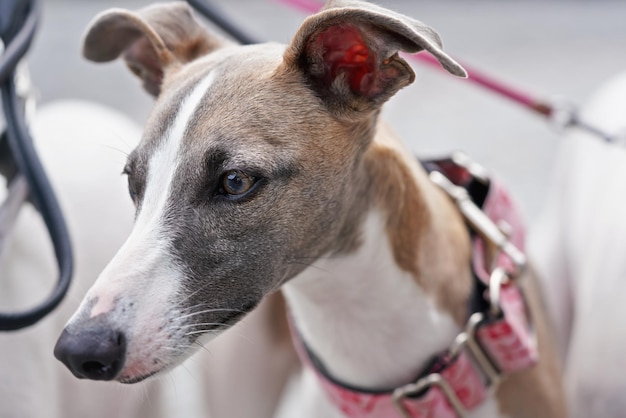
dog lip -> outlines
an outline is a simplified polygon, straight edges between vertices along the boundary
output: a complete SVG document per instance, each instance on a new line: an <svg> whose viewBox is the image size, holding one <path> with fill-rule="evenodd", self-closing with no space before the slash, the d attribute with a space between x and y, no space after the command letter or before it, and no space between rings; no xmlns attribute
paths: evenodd
<svg viewBox="0 0 626 418"><path fill-rule="evenodd" d="M123 384L132 384L140 382L158 373L164 369L162 368L156 370L140 376L132 377L124 378L126 377L121 376L117 378L117 381Z"/></svg>

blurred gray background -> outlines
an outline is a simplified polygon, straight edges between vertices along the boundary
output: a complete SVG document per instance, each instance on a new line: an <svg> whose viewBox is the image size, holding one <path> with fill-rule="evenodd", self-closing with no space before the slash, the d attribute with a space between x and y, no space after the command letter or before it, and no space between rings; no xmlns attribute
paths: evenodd
<svg viewBox="0 0 626 418"><path fill-rule="evenodd" d="M517 87L550 99L565 98L581 104L608 77L626 69L626 1L582 1L380 0L378 3L421 20L437 29L443 37L447 51L462 62L489 73ZM553 130L545 121L522 108L483 89L416 64L417 82L401 92L386 105L384 115L417 154L424 157L445 154L455 150L463 150L508 181L529 221L538 215L546 192L553 160L562 134ZM110 7L138 8L150 2L135 0L47 0L45 4L43 22L30 57L31 71L43 103L64 98L83 98L115 107L142 124L150 110L152 100L120 62L96 65L83 60L80 55L81 36L90 19L99 12ZM276 0L209 0L222 8L239 25L260 40L288 42L305 15Z"/></svg>

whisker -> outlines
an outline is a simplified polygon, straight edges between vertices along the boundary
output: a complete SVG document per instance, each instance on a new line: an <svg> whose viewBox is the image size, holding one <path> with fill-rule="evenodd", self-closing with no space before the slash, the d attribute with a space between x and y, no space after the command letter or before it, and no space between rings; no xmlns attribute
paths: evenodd
<svg viewBox="0 0 626 418"><path fill-rule="evenodd" d="M228 324L220 323L215 323L210 322L206 323L202 323L190 324L178 327L178 329L183 329L196 327L207 326L229 326Z"/></svg>
<svg viewBox="0 0 626 418"><path fill-rule="evenodd" d="M198 347L204 351L208 352L212 354L208 348L204 345L198 341L196 340L194 340L193 344L198 346Z"/></svg>
<svg viewBox="0 0 626 418"><path fill-rule="evenodd" d="M201 302L201 303L180 309L180 314L192 313L198 308L202 307L206 307L210 306L210 304L206 302ZM216 311L230 309L228 308L207 308L210 309L215 309Z"/></svg>
<svg viewBox="0 0 626 418"><path fill-rule="evenodd" d="M329 260L340 259L344 257L343 255L331 255L327 256L318 256L312 257L300 256L292 257L291 260Z"/></svg>
<svg viewBox="0 0 626 418"><path fill-rule="evenodd" d="M211 330L203 330L191 331L187 333L184 334L184 336L190 336L199 334L212 333L221 333L221 330L209 329Z"/></svg>
<svg viewBox="0 0 626 418"><path fill-rule="evenodd" d="M233 312L246 313L243 311L238 309L220 308L216 308L212 309L209 309L196 312L180 316L174 319L176 321L198 315L206 313L219 312Z"/></svg>
<svg viewBox="0 0 626 418"><path fill-rule="evenodd" d="M130 153L119 148L108 144L98 144L104 148L108 148L108 149L116 151L122 154L126 157L128 157Z"/></svg>
<svg viewBox="0 0 626 418"><path fill-rule="evenodd" d="M298 265L302 265L308 267L330 274L333 274L333 272L329 270L319 266L309 263L294 261L289 261L288 264Z"/></svg>
<svg viewBox="0 0 626 418"><path fill-rule="evenodd" d="M171 352L180 354L188 352L187 351L187 349L178 347L172 347L166 346L162 348L165 349L163 350L172 351Z"/></svg>
<svg viewBox="0 0 626 418"><path fill-rule="evenodd" d="M166 375L172 388L171 390L173 391L174 397L175 399L179 399L178 388L176 384L176 382L172 373L173 370L171 370L167 372Z"/></svg>
<svg viewBox="0 0 626 418"><path fill-rule="evenodd" d="M213 358L215 357L214 353L210 351L207 347L200 343L199 341L195 340L193 343L199 347L210 356Z"/></svg>
<svg viewBox="0 0 626 418"><path fill-rule="evenodd" d="M121 134L118 130L114 129L110 129L106 132L110 138L115 139L118 144L119 145L131 150L136 147L136 143L139 138L133 138L133 144L129 143L128 139L129 139L127 135ZM108 144L100 140L89 140L90 144L98 146L107 146Z"/></svg>
<svg viewBox="0 0 626 418"><path fill-rule="evenodd" d="M194 296L201 291L207 288L213 284L211 283L206 283L206 284L197 289L188 295L183 299L182 298L181 302L184 302Z"/></svg>
<svg viewBox="0 0 626 418"><path fill-rule="evenodd" d="M149 409L153 409L152 404L152 399L149 392L148 387L147 385L143 385L143 396L142 396L144 400L148 405Z"/></svg>
<svg viewBox="0 0 626 418"><path fill-rule="evenodd" d="M206 302L202 302L188 307L185 307L179 311L182 313L186 313L191 312L197 308L210 306L208 305L210 304Z"/></svg>
<svg viewBox="0 0 626 418"><path fill-rule="evenodd" d="M242 339L245 343L249 344L254 345L255 343L249 334L250 333L243 332L245 331L241 329L236 327L235 328L231 328L227 330L230 334L231 333L238 338Z"/></svg>

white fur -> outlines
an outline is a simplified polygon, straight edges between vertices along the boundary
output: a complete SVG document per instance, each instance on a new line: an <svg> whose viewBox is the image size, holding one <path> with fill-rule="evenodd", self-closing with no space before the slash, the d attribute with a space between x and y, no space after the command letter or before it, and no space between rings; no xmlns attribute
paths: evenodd
<svg viewBox="0 0 626 418"><path fill-rule="evenodd" d="M160 142L149 163L145 194L132 233L102 274L85 299L97 298L97 302L90 313L92 317L110 311L115 301L121 296L156 291L150 298L152 308L159 310L168 305L167 301L172 295L176 294L182 273L169 256L167 249L168 237L162 230L162 224L175 173L180 161L179 155L183 138L189 122L206 92L215 79L215 74L211 72L201 81L183 101L175 121ZM156 315L160 318L159 312L143 312L146 320L150 321Z"/></svg>
<svg viewBox="0 0 626 418"><path fill-rule="evenodd" d="M209 73L196 85L188 96L183 100L175 120L159 143L149 162L145 194L132 233L89 291L81 306L69 323L78 320L92 301L96 301L90 312L91 317L111 312L109 320L115 321L129 341L125 365L120 375L124 381L151 373L167 364L173 366L171 359L178 358L177 365L199 348L190 350L186 347L171 347L167 344L168 334L184 331L165 327L172 312L167 308L172 297L178 294L183 273L168 251L169 238L162 227L175 172L180 162L181 144L189 123L207 90L215 79L214 73ZM132 301L135 314L134 321L128 321L124 309L113 310L116 304ZM187 356L179 356L178 350L185 348L188 352ZM158 359L159 363L153 365L153 359Z"/></svg>
<svg viewBox="0 0 626 418"><path fill-rule="evenodd" d="M139 213L134 230L147 234L156 232L160 232L159 225L163 217L172 186L173 177L180 163L180 152L184 136L190 121L206 93L215 80L215 72L210 72L195 86L190 94L182 101L179 112L173 124L160 143L158 148L151 158L148 169L148 175L145 194L140 213Z"/></svg>
<svg viewBox="0 0 626 418"><path fill-rule="evenodd" d="M141 134L140 128L126 117L110 109L91 103L75 101L66 101L45 105L33 118L33 132L38 150L62 205L73 241L76 260L74 280L68 295L60 307L35 326L13 333L0 333L0 418L34 417L43 418L149 418L164 418L170 416L167 411L176 410L184 417L205 418L211 415L205 404L207 397L212 405L221 402L200 378L207 370L206 364L178 371L160 381L153 380L130 387L76 379L51 353L66 320L76 308L84 293L121 244L132 228L133 211L124 180L119 174L124 164L125 153L135 146ZM14 232L0 260L0 306L5 310L30 307L48 293L57 274L50 245L40 218L29 204L21 212ZM213 359L220 359L218 363L228 363L226 349L216 349Z"/></svg>
<svg viewBox="0 0 626 418"><path fill-rule="evenodd" d="M623 145L606 144L582 131L572 131L563 140L559 153L551 193L542 216L534 227L529 242L529 252L539 271L549 312L556 325L558 342L565 359L565 377L571 417L623 417L626 410L626 379L623 374L626 369L626 334L623 327L626 311L624 301L626 293L626 150ZM626 72L605 85L583 109L582 118L612 134L626 133Z"/></svg>
<svg viewBox="0 0 626 418"><path fill-rule="evenodd" d="M382 217L377 211L368 215L363 232L363 244L355 254L343 257L332 256L318 260L300 275L287 284L283 288L295 322L305 342L322 360L332 375L345 382L361 387L375 389L391 388L412 382L418 376L432 356L446 350L460 330L450 315L437 309L433 300L421 290L412 276L400 269L393 258ZM332 408L324 401L319 385L313 384L311 374L305 371L298 396L318 406L308 410L301 406L299 411L309 411L310 416L326 416L318 408ZM470 417L496 417L495 401L491 399Z"/></svg>

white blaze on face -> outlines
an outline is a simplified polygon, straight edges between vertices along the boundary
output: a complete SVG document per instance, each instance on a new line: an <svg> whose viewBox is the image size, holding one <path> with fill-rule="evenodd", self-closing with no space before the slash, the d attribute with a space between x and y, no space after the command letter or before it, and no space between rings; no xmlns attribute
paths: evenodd
<svg viewBox="0 0 626 418"><path fill-rule="evenodd" d="M160 142L149 161L144 197L132 233L113 259L101 274L83 302L97 300L88 315L92 317L112 311L116 301L126 297L133 298L148 298L150 307L156 311L166 309L167 300L178 290L180 279L180 269L168 253L169 238L163 228L163 220L171 191L176 187L173 183L174 175L180 162L179 154L183 138L190 121L206 92L214 81L215 75L212 71L200 81L183 101L176 119ZM138 316L144 317L147 312L137 312Z"/></svg>

